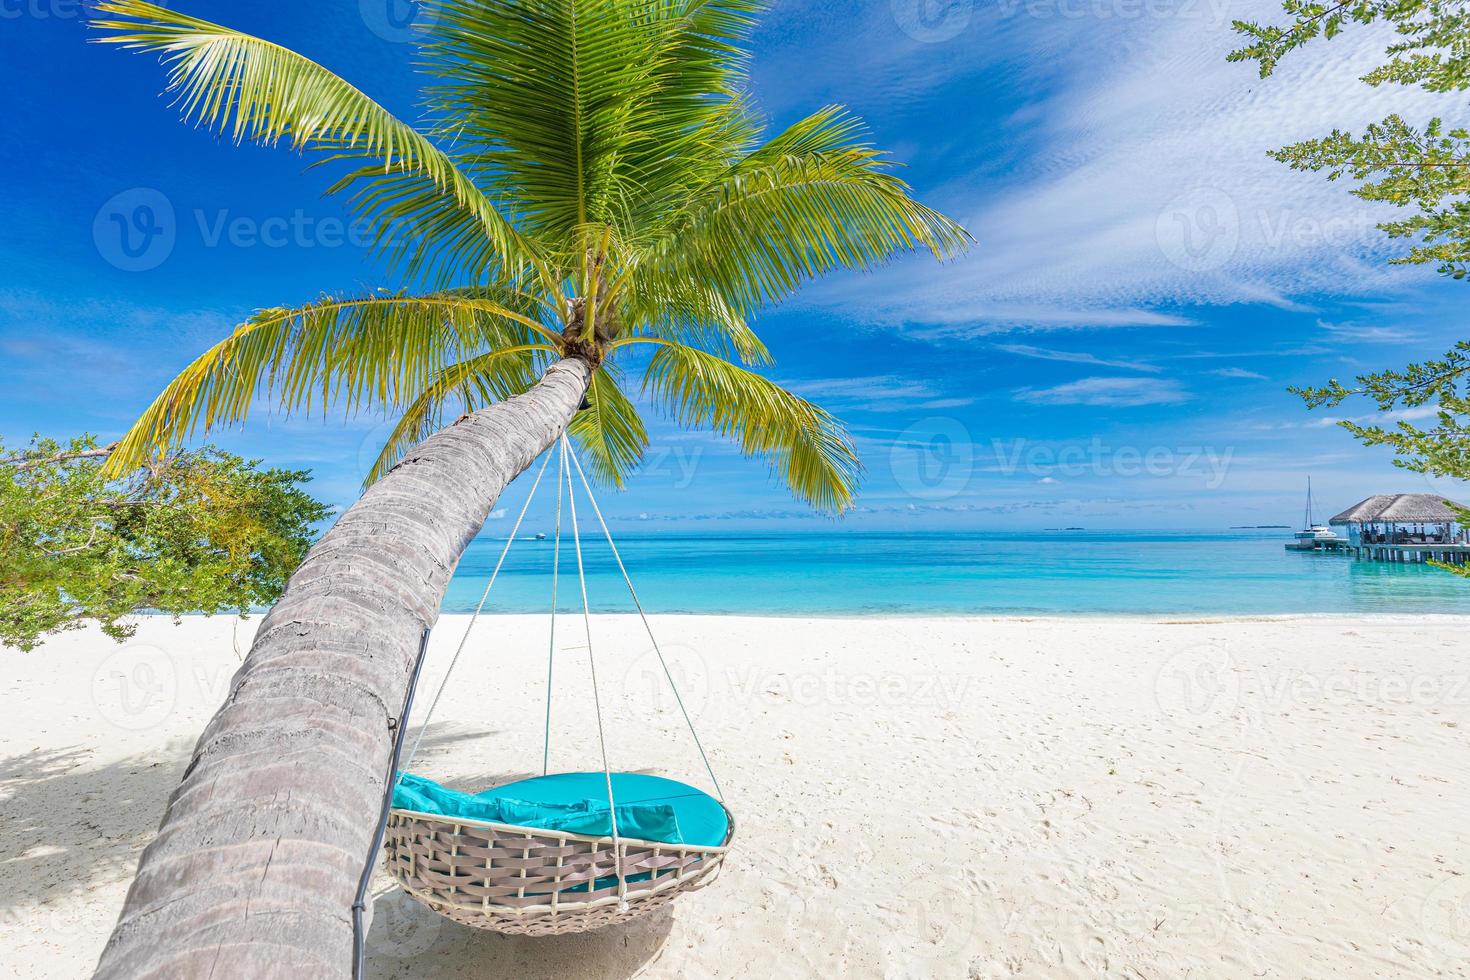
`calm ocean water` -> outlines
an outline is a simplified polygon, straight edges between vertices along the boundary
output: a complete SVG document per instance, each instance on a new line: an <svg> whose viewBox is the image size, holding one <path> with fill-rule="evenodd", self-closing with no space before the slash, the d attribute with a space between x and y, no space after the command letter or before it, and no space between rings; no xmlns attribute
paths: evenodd
<svg viewBox="0 0 1470 980"><path fill-rule="evenodd" d="M1470 582L1430 568L1359 562L1346 558L1284 551L1290 531L1153 532L880 533L844 532L622 535L617 542L646 610L661 613L832 614L1216 614L1369 613L1470 614ZM549 608L552 541L525 540L514 543L486 611L532 612ZM470 547L447 594L445 611L472 611L505 542L481 538ZM595 612L631 611L632 607L605 542L584 540L589 598ZM570 537L563 541L561 608L580 609Z"/></svg>

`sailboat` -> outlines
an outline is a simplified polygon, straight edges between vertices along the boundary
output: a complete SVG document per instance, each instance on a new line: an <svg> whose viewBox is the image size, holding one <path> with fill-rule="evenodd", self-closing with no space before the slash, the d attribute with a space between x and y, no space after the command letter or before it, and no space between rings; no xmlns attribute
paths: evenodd
<svg viewBox="0 0 1470 980"><path fill-rule="evenodd" d="M1311 481L1308 476L1307 485L1307 499L1304 518L1305 528L1295 533L1293 540L1285 544L1286 550L1299 551L1314 551L1323 546L1321 542L1337 541L1338 535L1329 526L1316 524L1314 520Z"/></svg>

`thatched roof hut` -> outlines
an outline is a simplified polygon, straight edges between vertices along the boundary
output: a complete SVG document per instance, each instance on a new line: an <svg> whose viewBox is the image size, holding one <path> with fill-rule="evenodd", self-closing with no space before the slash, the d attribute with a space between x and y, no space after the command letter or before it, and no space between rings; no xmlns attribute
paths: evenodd
<svg viewBox="0 0 1470 980"><path fill-rule="evenodd" d="M1395 494L1372 496L1331 519L1330 524L1335 526L1357 524L1452 524L1460 519L1453 507L1461 506L1435 494Z"/></svg>

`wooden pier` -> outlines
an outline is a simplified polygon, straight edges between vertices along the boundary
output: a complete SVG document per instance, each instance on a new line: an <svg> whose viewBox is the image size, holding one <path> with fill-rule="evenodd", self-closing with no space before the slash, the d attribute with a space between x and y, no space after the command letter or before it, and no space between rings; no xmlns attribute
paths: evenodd
<svg viewBox="0 0 1470 980"><path fill-rule="evenodd" d="M1373 496L1331 519L1330 527L1347 530L1345 535L1316 539L1314 548L1290 548L1294 550L1317 551L1348 556L1358 560L1397 563L1439 563L1458 566L1470 564L1470 528L1462 518L1468 511L1461 505L1432 494L1395 494Z"/></svg>
<svg viewBox="0 0 1470 980"><path fill-rule="evenodd" d="M1365 561L1408 563L1426 563L1431 561L1449 565L1461 565L1470 564L1470 544L1459 543L1409 542L1354 544L1345 539L1317 541L1313 551L1330 553Z"/></svg>

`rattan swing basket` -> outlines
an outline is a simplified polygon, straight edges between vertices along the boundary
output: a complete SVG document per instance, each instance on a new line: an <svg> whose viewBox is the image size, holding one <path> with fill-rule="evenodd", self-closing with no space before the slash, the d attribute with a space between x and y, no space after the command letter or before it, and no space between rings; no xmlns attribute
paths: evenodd
<svg viewBox="0 0 1470 980"><path fill-rule="evenodd" d="M619 838L622 879L611 838L586 836L455 818L396 809L390 813L385 842L387 868L406 892L436 912L462 924L501 933L540 936L580 933L630 921L665 906L674 896L697 889L711 882L721 867L735 830L732 816L724 842L715 848Z"/></svg>

